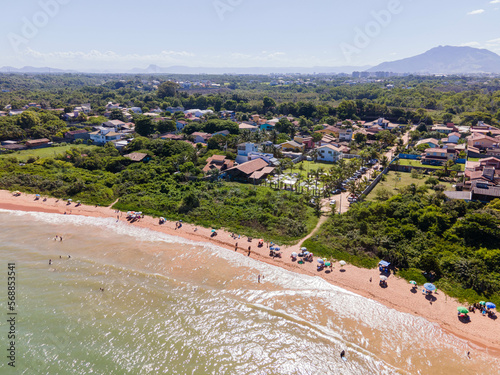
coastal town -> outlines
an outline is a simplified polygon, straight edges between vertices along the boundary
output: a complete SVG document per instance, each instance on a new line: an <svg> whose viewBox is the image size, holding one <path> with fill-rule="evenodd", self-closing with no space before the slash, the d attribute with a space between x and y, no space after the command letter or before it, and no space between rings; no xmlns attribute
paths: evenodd
<svg viewBox="0 0 500 375"><path fill-rule="evenodd" d="M109 88L105 97L115 96L115 100L90 99L56 107L62 100L47 90L45 100L13 99L11 88L0 95L0 187L0 208L106 220L114 226L149 230L224 249L233 256L254 260L293 272L319 278L397 310L419 316L446 327L452 335L474 339L479 348L496 348L500 343L489 332L496 331L498 295L497 266L498 213L500 194L500 127L496 116L445 113L438 116L428 111L370 106L364 102L344 99L332 106L274 100L272 91L251 101L245 98L245 89L228 95L220 79L193 85L160 77L151 81L117 80L111 76L109 86L123 86L135 91L136 99L122 100ZM381 96L392 96L399 86L408 87L408 78L375 79L353 85L346 77L318 81L318 77L287 81L287 77L275 77L269 86L273 90L296 90L299 85L315 91L320 83L340 90L379 87ZM48 267L53 271L70 261L78 261L78 255L71 256L49 255ZM253 275L258 285L266 285L269 271ZM72 235L56 233L65 247L72 243ZM109 290L104 284L98 290L105 295ZM147 104L145 97L156 100Z"/></svg>

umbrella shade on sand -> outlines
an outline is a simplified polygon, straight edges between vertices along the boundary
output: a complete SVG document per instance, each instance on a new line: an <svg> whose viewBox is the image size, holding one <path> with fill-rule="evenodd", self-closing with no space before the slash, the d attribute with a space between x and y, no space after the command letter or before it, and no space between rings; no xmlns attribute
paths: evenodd
<svg viewBox="0 0 500 375"><path fill-rule="evenodd" d="M37 197L41 197L41 195L39 194L34 195Z"/></svg>
<svg viewBox="0 0 500 375"><path fill-rule="evenodd" d="M305 247L301 247L300 249L302 252L307 251L307 248Z"/></svg>
<svg viewBox="0 0 500 375"><path fill-rule="evenodd" d="M458 307L457 309L459 313L464 314L468 314L468 312L469 312L467 308L463 307Z"/></svg>
<svg viewBox="0 0 500 375"><path fill-rule="evenodd" d="M424 287L427 291L431 291L431 292L435 290L436 288L434 284L430 283L426 283L425 282Z"/></svg>
<svg viewBox="0 0 500 375"><path fill-rule="evenodd" d="M342 260L339 262L340 266L343 266L347 264L344 260Z"/></svg>
<svg viewBox="0 0 500 375"><path fill-rule="evenodd" d="M491 302L488 302L484 305L486 305L486 308L491 309L495 309L496 307L496 305L495 304Z"/></svg>
<svg viewBox="0 0 500 375"><path fill-rule="evenodd" d="M412 279L409 283L416 286L417 284L417 282L413 280Z"/></svg>
<svg viewBox="0 0 500 375"><path fill-rule="evenodd" d="M381 281L387 281L388 277L383 275L381 275L380 278Z"/></svg>

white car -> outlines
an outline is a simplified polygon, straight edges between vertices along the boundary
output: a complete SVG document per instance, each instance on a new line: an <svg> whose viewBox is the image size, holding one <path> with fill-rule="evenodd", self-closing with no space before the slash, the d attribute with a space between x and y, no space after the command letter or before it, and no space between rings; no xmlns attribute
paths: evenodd
<svg viewBox="0 0 500 375"><path fill-rule="evenodd" d="M336 200L331 200L330 203L330 205L335 205L336 204Z"/></svg>

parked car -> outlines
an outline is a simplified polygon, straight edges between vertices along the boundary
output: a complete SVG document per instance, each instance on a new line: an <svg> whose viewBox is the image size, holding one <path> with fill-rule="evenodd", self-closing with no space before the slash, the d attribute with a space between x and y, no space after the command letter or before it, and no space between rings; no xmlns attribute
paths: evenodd
<svg viewBox="0 0 500 375"><path fill-rule="evenodd" d="M336 204L336 200L331 200L330 203L330 205L335 205Z"/></svg>

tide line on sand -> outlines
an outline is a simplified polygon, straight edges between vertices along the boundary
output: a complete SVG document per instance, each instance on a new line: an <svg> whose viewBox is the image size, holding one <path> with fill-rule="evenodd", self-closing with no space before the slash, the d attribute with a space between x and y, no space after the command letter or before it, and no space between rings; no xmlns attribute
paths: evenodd
<svg viewBox="0 0 500 375"><path fill-rule="evenodd" d="M418 316L439 324L442 329L469 342L471 348L487 350L488 354L500 357L500 327L498 323L477 313L471 315L471 322L465 325L457 317L457 307L461 305L458 301L446 296L438 290L434 301L427 299L420 293L411 293L411 286L404 280L391 275L388 280L388 288L380 288L379 283L379 269L363 269L348 265L342 267L343 272L339 272L341 268L337 261L330 273L318 272L315 261L302 264L291 261L290 254L299 251L298 246L282 247L282 258L273 258L269 256L268 243L259 248L256 240L250 241L244 236L233 238L230 233L217 229L217 235L212 237L213 230L184 223L179 227L178 223L167 221L160 225L158 219L146 216L130 224L126 219L125 213L118 213L111 208L106 207L68 204L50 197L45 200L35 200L35 195L23 194L15 197L8 191L0 190L0 209L15 211L40 212L114 219L119 222L183 238L194 243L209 243L252 258L270 264L298 273L313 276L318 276L330 283L352 292L377 301L393 309Z"/></svg>

